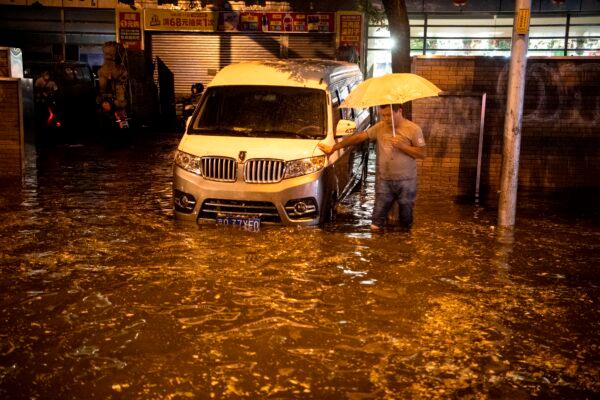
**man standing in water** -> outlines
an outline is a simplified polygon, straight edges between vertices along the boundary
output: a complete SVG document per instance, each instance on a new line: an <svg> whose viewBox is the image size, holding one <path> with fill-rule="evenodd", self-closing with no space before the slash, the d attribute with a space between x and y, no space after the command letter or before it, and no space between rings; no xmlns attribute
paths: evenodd
<svg viewBox="0 0 600 400"><path fill-rule="evenodd" d="M413 209L417 188L417 176L416 159L422 159L426 157L425 143L421 128L411 121L403 117L401 104L395 104L391 107L387 105L380 106L380 121L365 131L354 134L331 146L321 143L317 146L326 154L329 155L342 148L363 142L368 139L377 140L376 183L376 192L371 229L375 231L382 229L385 225L388 214L394 202L398 202L400 211L399 222L402 227L410 229L413 221ZM395 136L393 135L392 118L394 118Z"/></svg>

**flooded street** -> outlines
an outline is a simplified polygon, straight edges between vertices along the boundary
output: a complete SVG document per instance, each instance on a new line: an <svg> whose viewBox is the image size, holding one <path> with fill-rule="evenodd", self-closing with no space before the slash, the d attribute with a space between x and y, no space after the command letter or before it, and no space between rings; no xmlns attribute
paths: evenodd
<svg viewBox="0 0 600 400"><path fill-rule="evenodd" d="M266 226L254 233L230 227L175 222L171 207L172 153L179 139L175 136L122 149L81 146L57 148L40 155L36 169L29 169L22 190L14 185L1 187L0 206L0 398L255 399L268 398L353 399L489 398L512 399L543 398L596 398L600 393L600 310L599 305L600 232L597 210L575 213L531 203L518 212L515 238L498 239L494 206L484 208L425 193L418 195L413 232L370 233L369 228L373 197L373 175L364 191L353 195L339 207L338 221L321 228Z"/></svg>

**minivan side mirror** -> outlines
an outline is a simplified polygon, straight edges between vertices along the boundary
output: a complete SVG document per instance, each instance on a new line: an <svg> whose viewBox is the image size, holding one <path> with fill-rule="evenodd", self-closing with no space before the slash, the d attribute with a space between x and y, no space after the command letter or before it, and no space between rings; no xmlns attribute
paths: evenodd
<svg viewBox="0 0 600 400"><path fill-rule="evenodd" d="M342 119L337 123L335 136L338 137L347 136L352 134L356 132L356 124L354 121L350 120L346 120Z"/></svg>
<svg viewBox="0 0 600 400"><path fill-rule="evenodd" d="M192 118L192 116L189 116L186 121L185 128L186 133L187 131L187 130L191 122Z"/></svg>

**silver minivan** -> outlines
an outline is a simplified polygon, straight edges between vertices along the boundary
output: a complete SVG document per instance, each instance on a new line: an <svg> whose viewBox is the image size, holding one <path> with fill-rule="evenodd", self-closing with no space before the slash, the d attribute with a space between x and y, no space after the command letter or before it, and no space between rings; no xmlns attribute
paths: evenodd
<svg viewBox="0 0 600 400"><path fill-rule="evenodd" d="M362 81L362 74L355 64L325 60L287 60L277 61L245 62L228 66L219 71L204 93L194 113L189 119L175 155L173 193L175 215L179 220L208 221L255 227L263 223L273 223L315 225L332 219L336 203L365 179L368 157L368 143L342 149L327 157L317 146L320 141L331 145L342 137L367 128L371 122L368 109L339 109L339 105L354 87Z"/></svg>

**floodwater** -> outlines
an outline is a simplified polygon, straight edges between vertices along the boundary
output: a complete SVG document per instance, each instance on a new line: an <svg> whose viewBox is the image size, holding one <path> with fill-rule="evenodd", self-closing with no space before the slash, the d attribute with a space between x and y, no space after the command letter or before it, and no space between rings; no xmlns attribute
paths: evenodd
<svg viewBox="0 0 600 400"><path fill-rule="evenodd" d="M171 157L178 138L169 137L116 150L87 146L59 147L40 155L36 168L28 169L22 189L13 184L1 187L0 205L0 398L249 399L367 399L488 398L511 399L544 398L596 398L600 393L599 229L597 210L575 213L543 203L528 203L520 210L514 238L497 234L494 209L454 203L451 199L422 193L418 197L413 231L371 235L368 228L373 199L372 176L366 189L340 205L338 221L321 228L267 226L254 233L230 227L175 222L171 209Z"/></svg>

